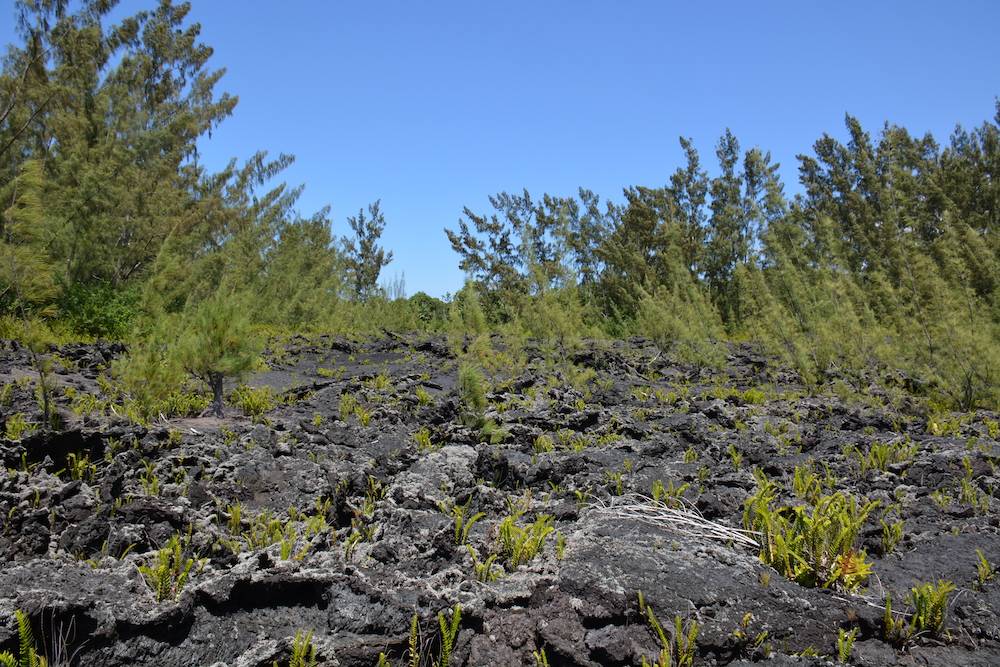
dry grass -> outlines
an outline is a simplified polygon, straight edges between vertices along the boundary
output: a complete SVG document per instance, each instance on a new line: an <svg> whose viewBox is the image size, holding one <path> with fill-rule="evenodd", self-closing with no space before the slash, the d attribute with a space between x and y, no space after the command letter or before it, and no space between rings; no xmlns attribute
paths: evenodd
<svg viewBox="0 0 1000 667"><path fill-rule="evenodd" d="M628 494L618 497L613 497L607 502L599 501L591 507L594 512L615 518L628 519L676 532L687 537L705 539L733 544L756 550L760 548L754 532L735 528L719 523L707 520L694 507L678 508L672 507L641 494Z"/></svg>

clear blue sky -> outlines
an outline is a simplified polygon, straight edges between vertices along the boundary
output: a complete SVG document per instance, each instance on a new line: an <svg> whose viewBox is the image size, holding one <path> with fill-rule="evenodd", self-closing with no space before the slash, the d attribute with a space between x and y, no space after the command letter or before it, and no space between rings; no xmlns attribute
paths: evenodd
<svg viewBox="0 0 1000 667"><path fill-rule="evenodd" d="M485 212L488 194L527 187L532 193L572 194L581 185L618 200L624 185L662 185L681 159L677 136L692 136L709 168L714 167L713 145L725 127L731 127L745 147L760 145L781 162L787 191L797 190L795 154L808 151L824 130L843 138L843 115L851 111L874 134L886 119L945 141L957 122L970 127L992 117L1000 85L1000 2L809 2L524 1L488 2L194 0L191 18L203 25L203 40L215 48L214 66L228 68L221 87L241 97L234 116L201 147L208 166L222 166L230 156L247 157L258 149L296 154L297 162L286 174L287 181L307 185L300 207L305 215L328 203L333 206L336 234L345 233L345 217L380 197L389 223L383 241L397 256L382 276L405 273L408 294L422 289L436 296L460 287L462 276L442 230L455 225L464 205ZM12 41L12 0L0 0L0 39ZM121 8L128 12L154 3L127 0Z"/></svg>

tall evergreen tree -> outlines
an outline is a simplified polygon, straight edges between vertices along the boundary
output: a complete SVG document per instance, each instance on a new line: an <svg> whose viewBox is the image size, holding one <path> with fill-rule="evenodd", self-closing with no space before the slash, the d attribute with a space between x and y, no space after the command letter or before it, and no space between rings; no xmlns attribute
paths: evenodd
<svg viewBox="0 0 1000 667"><path fill-rule="evenodd" d="M696 275L700 272L704 251L707 218L705 208L709 186L709 180L706 172L701 168L699 155L690 138L680 137L680 144L685 153L686 165L677 169L670 179L669 193L674 203L683 227L683 252L685 261L691 272Z"/></svg>
<svg viewBox="0 0 1000 667"><path fill-rule="evenodd" d="M361 300L366 300L377 293L378 286L377 281L382 268L391 262L394 253L379 246L378 242L385 227L385 219L380 207L380 200L368 206L368 217L366 218L363 208L357 216L348 218L348 222L354 234L353 238L344 237L342 241L348 269L353 279L355 297Z"/></svg>

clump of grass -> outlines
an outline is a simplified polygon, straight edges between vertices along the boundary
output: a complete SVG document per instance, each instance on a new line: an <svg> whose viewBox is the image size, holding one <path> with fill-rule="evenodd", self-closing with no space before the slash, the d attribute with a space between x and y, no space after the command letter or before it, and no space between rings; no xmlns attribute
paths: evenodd
<svg viewBox="0 0 1000 667"><path fill-rule="evenodd" d="M545 453L554 451L555 447L553 439L549 436L545 434L541 434L536 437L533 444L533 448L536 453Z"/></svg>
<svg viewBox="0 0 1000 667"><path fill-rule="evenodd" d="M946 616L948 599L950 595L956 588L952 582L940 579L937 584L925 583L911 589L909 600L914 607L914 612L911 618L911 625L917 633L928 633L934 636L939 636L943 632Z"/></svg>
<svg viewBox="0 0 1000 667"><path fill-rule="evenodd" d="M458 546L464 545L468 539L468 535L473 525L486 515L480 511L468 516L468 502L463 504L457 504L439 503L438 507L442 512L451 516L454 521L454 543Z"/></svg>
<svg viewBox="0 0 1000 667"><path fill-rule="evenodd" d="M886 472L891 465L911 462L917 451L917 444L900 441L886 443L875 441L870 444L865 452L855 445L844 450L847 455L852 457L857 461L861 473L864 474L871 470Z"/></svg>
<svg viewBox="0 0 1000 667"><path fill-rule="evenodd" d="M845 664L849 661L858 632L858 628L854 628L849 631L839 628L837 642L837 654L838 662Z"/></svg>
<svg viewBox="0 0 1000 667"><path fill-rule="evenodd" d="M510 436L510 432L492 420L487 420L481 424L480 435L482 439L490 444L499 444L503 442Z"/></svg>
<svg viewBox="0 0 1000 667"><path fill-rule="evenodd" d="M358 404L356 397L350 393L342 393L339 402L339 416L341 421L346 421L353 415Z"/></svg>
<svg viewBox="0 0 1000 667"><path fill-rule="evenodd" d="M976 549L977 561L977 578L976 587L981 590L989 580L993 579L996 575L996 571L995 567L986 557L984 553L981 549Z"/></svg>
<svg viewBox="0 0 1000 667"><path fill-rule="evenodd" d="M488 583L497 580L502 572L495 568L494 564L497 558L497 554L490 554L485 561L480 561L477 552L469 545L465 545L472 561L474 576L477 581Z"/></svg>
<svg viewBox="0 0 1000 667"><path fill-rule="evenodd" d="M415 432L413 438L419 452L427 452L434 451L440 448L440 444L436 444L432 441L430 431L427 427L423 427Z"/></svg>
<svg viewBox="0 0 1000 667"><path fill-rule="evenodd" d="M881 539L882 553L887 554L891 553L902 540L904 524L903 520L898 520L892 523L887 523L884 519L880 521L882 529Z"/></svg>
<svg viewBox="0 0 1000 667"><path fill-rule="evenodd" d="M354 409L354 414L358 421L363 426L367 426L371 423L372 413L362 405L356 405Z"/></svg>
<svg viewBox="0 0 1000 667"><path fill-rule="evenodd" d="M255 420L259 419L267 412L273 409L276 404L272 389L268 386L257 388L246 385L241 385L232 392L231 402L241 410L243 414Z"/></svg>
<svg viewBox="0 0 1000 667"><path fill-rule="evenodd" d="M676 508L681 506L683 495L690 485L686 483L677 486L672 479L666 487L660 479L656 479L652 484L651 491L651 496L655 502L661 502L668 507Z"/></svg>
<svg viewBox="0 0 1000 667"><path fill-rule="evenodd" d="M420 667L426 665L433 667L450 667L456 639L460 628L461 618L461 605L455 604L449 619L442 611L437 617L439 629L438 654L436 658L430 653L424 655L422 648L430 643L421 640L419 616L415 614L411 618L406 667ZM380 653L376 667L392 667L393 664L385 653Z"/></svg>
<svg viewBox="0 0 1000 667"><path fill-rule="evenodd" d="M415 390L415 395L418 405L423 406L430 406L433 402L433 397L423 386L417 386Z"/></svg>

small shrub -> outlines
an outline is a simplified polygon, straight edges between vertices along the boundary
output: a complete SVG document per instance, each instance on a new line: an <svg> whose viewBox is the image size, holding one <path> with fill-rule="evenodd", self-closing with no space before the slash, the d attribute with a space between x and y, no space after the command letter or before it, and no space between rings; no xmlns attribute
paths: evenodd
<svg viewBox="0 0 1000 667"><path fill-rule="evenodd" d="M480 433L482 439L490 444L501 444L510 436L510 432L492 420L487 420L482 425Z"/></svg>
<svg viewBox="0 0 1000 667"><path fill-rule="evenodd" d="M890 554L902 540L904 524L903 520L898 520L890 524L883 520L881 520L882 533L881 538L882 554Z"/></svg>
<svg viewBox="0 0 1000 667"><path fill-rule="evenodd" d="M433 402L433 398L429 392L421 386L417 386L415 390L415 395L418 405L423 406L430 406Z"/></svg>
<svg viewBox="0 0 1000 667"><path fill-rule="evenodd" d="M887 471L890 465L909 462L917 452L917 444L900 442L884 443L875 441L871 443L863 453L857 446L848 448L846 452L854 457L858 463L861 473L865 474L870 470Z"/></svg>
<svg viewBox="0 0 1000 667"><path fill-rule="evenodd" d="M673 480L669 480L669 486L664 486L662 480L658 479L653 482L651 489L651 494L654 502L660 502L669 507L676 508L681 506L683 495L690 485L686 483L676 486Z"/></svg>
<svg viewBox="0 0 1000 667"><path fill-rule="evenodd" d="M474 575L476 580L481 582L488 583L497 580L500 576L500 572L494 568L494 563L497 558L497 554L490 554L485 561L480 561L476 552L471 546L466 545L467 550L472 560Z"/></svg>
<svg viewBox="0 0 1000 667"><path fill-rule="evenodd" d="M883 631L885 640L897 646L903 646L917 635L924 634L932 636L939 636L943 633L947 610L948 598L956 587L949 581L941 580L936 584L927 583L912 588L907 600L914 608L908 624L903 618L896 618L892 610L891 596L887 594L885 601L885 610L883 614Z"/></svg>
<svg viewBox="0 0 1000 667"><path fill-rule="evenodd" d="M121 289L105 283L91 284L75 283L64 290L59 306L63 317L75 333L94 337L121 340L127 336L137 315L141 292L136 288Z"/></svg>
<svg viewBox="0 0 1000 667"><path fill-rule="evenodd" d="M360 425L367 427L371 423L372 414L370 411L360 404L355 406L354 413Z"/></svg>
<svg viewBox="0 0 1000 667"><path fill-rule="evenodd" d="M457 504L449 505L442 503L439 507L443 513L452 515L454 522L454 543L458 546L464 545L468 539L468 535L473 525L485 516L481 511L467 517L468 503L461 505Z"/></svg>
<svg viewBox="0 0 1000 667"><path fill-rule="evenodd" d="M554 451L555 447L553 439L549 436L545 434L541 434L536 437L533 444L533 448L536 453L545 453Z"/></svg>
<svg viewBox="0 0 1000 667"><path fill-rule="evenodd" d="M740 469L743 459L743 454L738 450L734 444L730 444L728 451L732 465L736 469Z"/></svg>
<svg viewBox="0 0 1000 667"><path fill-rule="evenodd" d="M928 583L912 588L908 600L914 607L914 612L911 618L911 626L918 633L928 633L934 636L940 635L944 628L947 609L948 598L955 589L955 585L949 581L941 580L936 585Z"/></svg>
<svg viewBox="0 0 1000 667"><path fill-rule="evenodd" d="M458 387L460 400L464 411L463 419L469 426L480 426L483 422L483 416L487 405L486 396L486 384L482 372L475 365L464 363L459 366Z"/></svg>

